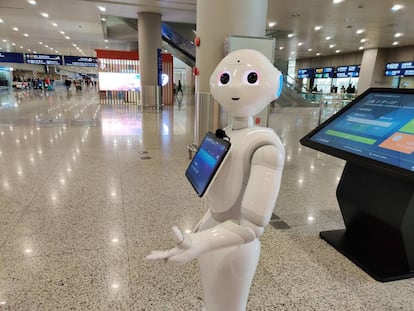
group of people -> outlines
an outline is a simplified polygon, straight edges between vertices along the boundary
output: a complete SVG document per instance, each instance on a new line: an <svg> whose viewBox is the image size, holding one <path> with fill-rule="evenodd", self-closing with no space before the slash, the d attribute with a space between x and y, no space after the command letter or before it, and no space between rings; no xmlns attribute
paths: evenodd
<svg viewBox="0 0 414 311"><path fill-rule="evenodd" d="M352 94L356 93L356 89L354 85L351 84L350 83L346 89L344 85L342 85L339 91L339 93L343 93L341 94L347 93ZM332 85L331 88L331 93L338 93L338 87L334 85ZM317 86L315 84L315 86L311 88L311 92L318 92Z"/></svg>
<svg viewBox="0 0 414 311"><path fill-rule="evenodd" d="M21 84L21 88L26 89L49 89L53 88L54 80L48 77L42 78L38 77L34 78L28 78L28 79L21 77L14 77L12 82L20 82Z"/></svg>

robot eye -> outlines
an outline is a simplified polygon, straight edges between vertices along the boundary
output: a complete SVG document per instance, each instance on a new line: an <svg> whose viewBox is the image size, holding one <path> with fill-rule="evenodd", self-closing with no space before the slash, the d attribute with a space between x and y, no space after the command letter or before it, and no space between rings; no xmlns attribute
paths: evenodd
<svg viewBox="0 0 414 311"><path fill-rule="evenodd" d="M224 72L220 74L219 81L220 79L219 85L225 85L229 83L230 79L230 74L228 72Z"/></svg>
<svg viewBox="0 0 414 311"><path fill-rule="evenodd" d="M249 85L258 85L259 83L259 77L257 72L253 70L251 70L246 72L245 71L243 82Z"/></svg>

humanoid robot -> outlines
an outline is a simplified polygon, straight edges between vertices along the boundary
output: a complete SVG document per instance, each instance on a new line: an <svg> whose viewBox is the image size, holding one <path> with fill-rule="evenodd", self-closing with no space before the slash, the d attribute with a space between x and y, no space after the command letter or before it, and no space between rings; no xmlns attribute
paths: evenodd
<svg viewBox="0 0 414 311"><path fill-rule="evenodd" d="M238 50L227 55L217 66L210 78L211 93L221 106L233 116L233 123L224 129L231 142L231 149L204 198L208 210L191 234L182 234L178 227L173 227L174 238L177 244L174 248L164 251L154 251L145 259L169 263L184 264L198 257L204 294L205 311L245 311L250 288L260 256L260 237L269 221L279 193L285 154L283 145L272 129L254 126L252 117L263 109L280 95L283 81L282 75L265 56L254 50Z"/></svg>

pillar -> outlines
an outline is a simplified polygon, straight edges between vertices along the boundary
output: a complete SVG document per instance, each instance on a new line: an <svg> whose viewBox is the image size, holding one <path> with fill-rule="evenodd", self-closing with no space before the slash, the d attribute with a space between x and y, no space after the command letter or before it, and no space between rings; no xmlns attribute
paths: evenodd
<svg viewBox="0 0 414 311"><path fill-rule="evenodd" d="M388 77L385 77L384 73L387 60L387 49L376 49L366 49L363 54L361 63L360 72L357 89L359 95L366 90L371 87L392 87L392 78Z"/></svg>
<svg viewBox="0 0 414 311"><path fill-rule="evenodd" d="M220 124L220 112L218 104L214 102L209 89L209 82L210 76L219 62L225 55L224 47L225 39L231 35L238 36L265 37L267 18L267 0L199 0L197 3L197 35L200 39L200 45L196 50L196 66L199 70L199 77L198 75L195 82L196 100L196 106L195 143L198 144L206 131L218 128Z"/></svg>
<svg viewBox="0 0 414 311"><path fill-rule="evenodd" d="M161 104L161 88L158 84L158 66L157 49L162 48L161 33L161 16L159 13L149 12L138 12L138 42L141 82L141 104L144 106L152 106L159 107Z"/></svg>

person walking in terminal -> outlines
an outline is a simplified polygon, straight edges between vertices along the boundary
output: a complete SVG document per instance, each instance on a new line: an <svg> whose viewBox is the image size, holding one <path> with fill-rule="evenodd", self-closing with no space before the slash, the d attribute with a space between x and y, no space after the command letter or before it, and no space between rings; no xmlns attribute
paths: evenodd
<svg viewBox="0 0 414 311"><path fill-rule="evenodd" d="M211 93L223 108L233 116L232 124L225 128L223 136L230 140L231 146L226 158L204 196L207 212L190 234L182 234L178 227L173 227L174 238L177 243L172 249L164 251L154 251L145 258L149 260L175 264L184 264L198 257L201 273L201 278L204 294L205 310L225 311L245 311L251 285L259 259L261 249L259 238L270 220L279 192L284 164L285 152L282 142L272 129L253 125L253 116L262 110L272 101L278 98L281 92L283 76L264 55L254 50L238 50L226 56L217 66L210 78Z"/></svg>
<svg viewBox="0 0 414 311"><path fill-rule="evenodd" d="M180 91L183 96L182 83L181 85L181 80L178 80L177 93L176 91L177 96Z"/></svg>

